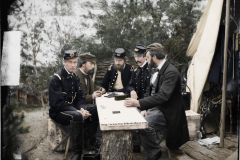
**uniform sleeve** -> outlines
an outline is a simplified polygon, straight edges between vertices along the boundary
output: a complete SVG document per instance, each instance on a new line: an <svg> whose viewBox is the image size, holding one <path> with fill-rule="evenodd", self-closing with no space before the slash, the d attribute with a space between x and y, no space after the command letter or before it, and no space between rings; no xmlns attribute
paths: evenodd
<svg viewBox="0 0 240 160"><path fill-rule="evenodd" d="M136 80L135 79L136 75L134 71L131 76L130 82L129 83L127 87L127 92L129 92L129 93L133 90L135 90L136 84Z"/></svg>
<svg viewBox="0 0 240 160"><path fill-rule="evenodd" d="M105 88L106 91L108 91L108 88L111 77L110 71L108 71L108 68L107 70L104 77L100 86L101 87Z"/></svg>
<svg viewBox="0 0 240 160"><path fill-rule="evenodd" d="M65 102L65 98L64 98L66 93L65 92L64 93L61 85L61 81L60 81L57 76L53 76L50 81L49 90L49 104L51 108L54 112L71 111L76 111L77 109L72 106L70 106Z"/></svg>

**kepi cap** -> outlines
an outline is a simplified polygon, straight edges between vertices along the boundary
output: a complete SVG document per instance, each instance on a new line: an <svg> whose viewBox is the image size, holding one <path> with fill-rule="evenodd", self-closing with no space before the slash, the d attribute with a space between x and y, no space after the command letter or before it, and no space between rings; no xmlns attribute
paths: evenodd
<svg viewBox="0 0 240 160"><path fill-rule="evenodd" d="M114 53L112 57L112 58L123 59L126 57L126 53L124 49L122 48L117 48Z"/></svg>
<svg viewBox="0 0 240 160"><path fill-rule="evenodd" d="M64 55L63 59L64 57L64 61L65 60L76 58L78 57L78 54L76 50L72 49L68 50L65 50Z"/></svg>
<svg viewBox="0 0 240 160"><path fill-rule="evenodd" d="M146 47L143 45L140 44L136 46L133 52L133 54L139 55L143 55L146 51Z"/></svg>

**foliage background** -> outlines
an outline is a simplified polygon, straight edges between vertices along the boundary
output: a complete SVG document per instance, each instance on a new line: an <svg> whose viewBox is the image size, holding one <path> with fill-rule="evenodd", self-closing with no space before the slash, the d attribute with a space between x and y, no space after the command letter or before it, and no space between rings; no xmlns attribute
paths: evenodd
<svg viewBox="0 0 240 160"><path fill-rule="evenodd" d="M152 43L157 42L163 44L168 55L168 59L177 66L182 74L186 74L188 64L191 59L185 56L186 50L196 27L197 22L201 14L201 10L199 8L200 0L123 0L119 1L111 0L80 1L76 0L52 0L39 2L35 0L18 0L13 4L9 17L9 30L19 30L23 32L22 43L21 42L22 50L21 55L22 59L20 83L26 84L31 91L39 100L42 106L46 105L47 97L45 95L48 89L48 81L51 75L59 69L62 65L62 56L65 49L75 48L80 53L89 52L97 56L97 61L111 57L116 48L121 47L125 49L128 57L132 57L132 51L137 44L142 44L146 46Z"/></svg>

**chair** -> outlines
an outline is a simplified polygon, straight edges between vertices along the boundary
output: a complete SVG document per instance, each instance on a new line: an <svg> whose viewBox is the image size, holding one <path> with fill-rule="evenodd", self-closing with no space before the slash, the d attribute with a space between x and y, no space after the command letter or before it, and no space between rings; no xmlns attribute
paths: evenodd
<svg viewBox="0 0 240 160"><path fill-rule="evenodd" d="M51 123L55 124L57 130L58 129L62 132L60 133L56 133L58 134L62 134L63 139L62 137L61 141L52 149L53 154L58 148L59 148L61 144L63 144L64 141L67 140L67 144L66 145L64 157L63 159L66 160L69 148L70 142L70 135L71 135L70 131L68 132L65 131L67 130L63 128L62 125L56 122L52 119L49 119L51 122L49 122L49 123L53 122ZM51 133L49 130L49 136L51 140L51 136L58 136L56 135L50 135ZM63 137L64 135L66 137Z"/></svg>

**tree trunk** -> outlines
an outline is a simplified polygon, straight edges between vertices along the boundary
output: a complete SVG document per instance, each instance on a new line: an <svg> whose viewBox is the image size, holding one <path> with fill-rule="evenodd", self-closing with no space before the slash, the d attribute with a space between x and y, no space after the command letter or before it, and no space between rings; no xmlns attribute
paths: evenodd
<svg viewBox="0 0 240 160"><path fill-rule="evenodd" d="M43 93L40 93L40 97L41 103L42 108L44 108L45 104L44 105Z"/></svg>
<svg viewBox="0 0 240 160"><path fill-rule="evenodd" d="M101 156L101 160L133 160L133 156L132 149L133 151L132 136L132 131L122 130L114 130L112 131L103 131L102 133L102 137Z"/></svg>

